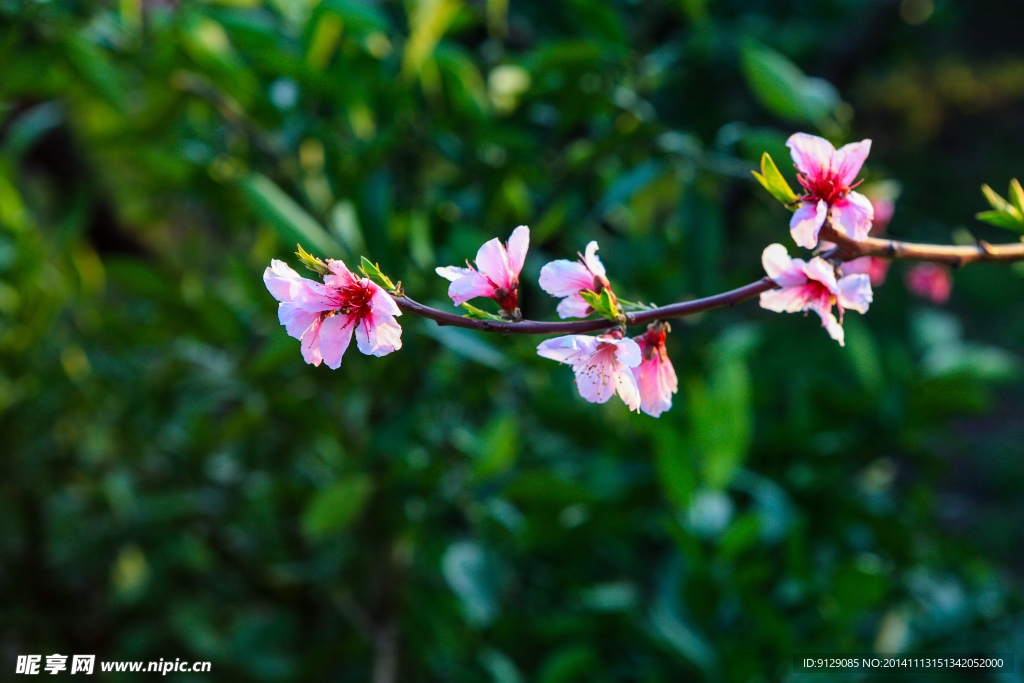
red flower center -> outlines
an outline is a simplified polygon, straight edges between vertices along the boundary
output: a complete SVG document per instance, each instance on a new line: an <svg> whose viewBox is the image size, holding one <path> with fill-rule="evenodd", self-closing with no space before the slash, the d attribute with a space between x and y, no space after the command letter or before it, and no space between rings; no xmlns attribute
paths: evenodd
<svg viewBox="0 0 1024 683"><path fill-rule="evenodd" d="M368 281L356 281L336 289L336 298L339 303L339 310L341 314L353 315L361 319L367 317L372 311L372 301L373 292Z"/></svg>
<svg viewBox="0 0 1024 683"><path fill-rule="evenodd" d="M807 191L805 197L823 200L830 205L845 197L859 182L850 187L841 184L838 174L830 170L824 170L820 173L813 176L798 172L797 177L798 181Z"/></svg>
<svg viewBox="0 0 1024 683"><path fill-rule="evenodd" d="M838 300L826 285L816 280L809 280L804 287L803 293L804 297L804 310L815 309L830 310L833 305L836 305L839 313L839 320L842 321L844 310Z"/></svg>

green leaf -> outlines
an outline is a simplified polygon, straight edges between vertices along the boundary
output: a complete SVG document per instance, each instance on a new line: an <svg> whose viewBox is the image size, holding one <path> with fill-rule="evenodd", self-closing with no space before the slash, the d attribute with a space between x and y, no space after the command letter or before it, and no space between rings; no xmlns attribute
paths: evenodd
<svg viewBox="0 0 1024 683"><path fill-rule="evenodd" d="M1018 216L1024 218L1024 189L1016 178L1011 180L1009 187L1009 197Z"/></svg>
<svg viewBox="0 0 1024 683"><path fill-rule="evenodd" d="M303 242L310 244L314 250L331 257L342 257L343 251L338 242L297 203L270 179L260 174L253 174L242 181L242 188L252 211L270 224L287 243Z"/></svg>
<svg viewBox="0 0 1024 683"><path fill-rule="evenodd" d="M303 519L303 531L311 540L320 540L349 526L361 513L373 489L373 485L368 473L357 473L340 480L332 486L317 493L306 509Z"/></svg>
<svg viewBox="0 0 1024 683"><path fill-rule="evenodd" d="M1002 212L1006 211L1012 206L989 186L987 184L983 184L981 188L984 195L994 210L998 212Z"/></svg>
<svg viewBox="0 0 1024 683"><path fill-rule="evenodd" d="M753 94L768 111L788 121L822 124L832 115L841 102L835 87L821 79L807 77L796 65L783 55L753 39L743 40L740 50L741 61L744 75Z"/></svg>
<svg viewBox="0 0 1024 683"><path fill-rule="evenodd" d="M620 321L621 314L616 305L612 302L609 290L606 288L599 293L588 290L582 290L580 293L584 299L597 313L610 320L616 322Z"/></svg>
<svg viewBox="0 0 1024 683"><path fill-rule="evenodd" d="M461 307L468 312L463 317L480 320L491 320L495 321L506 322L502 317L477 308L467 303L462 303Z"/></svg>
<svg viewBox="0 0 1024 683"><path fill-rule="evenodd" d="M751 172L769 193L790 210L795 210L795 205L797 201L797 197L777 168L769 154L765 152L762 156L761 163L761 173Z"/></svg>
<svg viewBox="0 0 1024 683"><path fill-rule="evenodd" d="M1009 212L1004 212L993 210L976 213L975 218L981 221L1000 227L1024 232L1024 220Z"/></svg>
<svg viewBox="0 0 1024 683"><path fill-rule="evenodd" d="M329 272L325 263L321 260L311 255L302 248L301 244L297 244L298 250L296 254L307 268L323 275Z"/></svg>
<svg viewBox="0 0 1024 683"><path fill-rule="evenodd" d="M344 20L346 27L361 32L375 31L385 33L390 32L391 26L387 16L380 11L374 3L363 0L323 0L320 6L325 10L332 12Z"/></svg>
<svg viewBox="0 0 1024 683"><path fill-rule="evenodd" d="M360 268L364 275L376 284L384 288L389 292L395 292L396 287L390 279L380 271L379 266L363 256L361 260Z"/></svg>

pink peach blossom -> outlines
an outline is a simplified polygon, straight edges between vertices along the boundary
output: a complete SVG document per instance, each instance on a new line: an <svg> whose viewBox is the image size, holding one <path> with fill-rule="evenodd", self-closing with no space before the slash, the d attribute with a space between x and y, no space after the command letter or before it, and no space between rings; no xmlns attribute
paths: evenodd
<svg viewBox="0 0 1024 683"><path fill-rule="evenodd" d="M520 225L513 232L506 246L497 238L487 241L477 252L475 269L467 262L467 268L452 266L435 268L437 274L451 281L448 292L456 307L475 297L486 297L494 299L504 311L514 315L518 307L517 298L519 279L529 244L529 227Z"/></svg>
<svg viewBox="0 0 1024 683"><path fill-rule="evenodd" d="M556 297L563 297L557 308L558 315L563 319L572 317L583 318L591 314L593 310L580 294L581 291L600 292L606 288L611 292L605 269L596 253L599 247L596 241L592 241L586 246L585 255L580 255L580 259L576 261L561 259L550 262L541 269L539 284L549 294Z"/></svg>
<svg viewBox="0 0 1024 683"><path fill-rule="evenodd" d="M779 244L771 244L764 250L762 260L768 277L780 288L764 292L760 296L760 303L763 308L778 312L813 311L819 315L825 328L833 339L844 345L844 332L841 325L844 309L852 309L865 314L873 297L869 276L863 274L849 275L837 280L832 266L818 256L809 262L796 258L790 258L785 247ZM840 315L838 322L832 312L832 305L837 306Z"/></svg>
<svg viewBox="0 0 1024 683"><path fill-rule="evenodd" d="M301 277L285 263L275 259L264 274L264 281L269 291L279 302L279 319L289 335L301 341L301 351L306 362L317 366L322 362L332 369L337 369L351 340L355 336L357 347L362 353L379 357L401 348L401 328L394 317L402 314L390 294L367 278L358 278L340 261L327 259L326 265L329 270L321 283Z"/></svg>
<svg viewBox="0 0 1024 683"><path fill-rule="evenodd" d="M577 389L583 398L592 403L606 403L616 392L631 410L638 410L642 404L636 380L631 370L641 363L640 347L631 339L623 338L618 331L596 337L584 335L569 335L546 340L537 346L537 351L540 356L572 365L576 379Z"/></svg>
<svg viewBox="0 0 1024 683"><path fill-rule="evenodd" d="M949 269L943 265L932 263L920 263L910 268L906 274L905 281L908 290L915 295L928 300L936 304L944 304L949 300L952 286L952 279Z"/></svg>
<svg viewBox="0 0 1024 683"><path fill-rule="evenodd" d="M798 246L812 249L817 245L819 231L828 217L836 231L858 241L865 239L868 235L874 214L871 202L863 195L851 190L858 184L853 182L870 150L871 140L848 144L837 150L826 139L797 132L786 141L798 173L798 180L807 192L801 197L801 205L790 220L791 233Z"/></svg>
<svg viewBox="0 0 1024 683"><path fill-rule="evenodd" d="M641 363L632 370L638 386L640 397L640 407L643 412L655 418L672 406L672 395L678 392L678 382L674 368L667 354L665 343L666 332L670 329L667 323L662 322L651 326L648 331L634 339L641 351Z"/></svg>

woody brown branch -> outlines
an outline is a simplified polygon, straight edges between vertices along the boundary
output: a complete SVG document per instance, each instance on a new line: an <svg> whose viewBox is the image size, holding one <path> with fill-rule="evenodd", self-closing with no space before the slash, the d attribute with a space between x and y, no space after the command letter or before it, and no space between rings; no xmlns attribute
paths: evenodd
<svg viewBox="0 0 1024 683"><path fill-rule="evenodd" d="M1012 262L1024 259L1024 243L1016 243L993 245L980 240L976 245L961 246L926 244L920 244L870 237L860 241L855 241L835 231L827 221L819 234L819 239L835 243L838 249L833 255L843 262L863 256L872 256L894 260L926 261L946 264L952 267L958 267L974 262Z"/></svg>
<svg viewBox="0 0 1024 683"><path fill-rule="evenodd" d="M979 240L976 246L960 246L912 243L871 237L861 241L855 241L837 231L826 221L818 238L838 245L825 256L844 262L863 256L873 256L885 259L936 262L958 267L974 262L1012 262L1024 260L1024 243L1016 243L993 245ZM615 322L602 318L578 321L549 322L525 320L513 322L470 319L457 314L428 307L405 296L395 296L395 301L403 311L424 317L443 325L507 334L580 334L602 331L617 327ZM770 279L766 277L741 287L708 297L642 311L626 313L624 317L627 326L672 319L738 303L776 287Z"/></svg>

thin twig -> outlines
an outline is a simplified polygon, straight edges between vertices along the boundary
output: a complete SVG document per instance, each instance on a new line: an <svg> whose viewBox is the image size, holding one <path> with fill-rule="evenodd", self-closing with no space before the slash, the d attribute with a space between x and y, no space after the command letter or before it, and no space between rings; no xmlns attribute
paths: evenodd
<svg viewBox="0 0 1024 683"><path fill-rule="evenodd" d="M964 246L921 244L869 237L861 241L854 241L845 235L838 233L827 224L821 229L820 238L834 243L838 246L837 256L842 262L863 256L872 256L895 260L925 261L943 263L956 268L974 262L1011 262L1024 260L1024 242L994 245L981 241L976 245Z"/></svg>
<svg viewBox="0 0 1024 683"><path fill-rule="evenodd" d="M827 221L820 231L819 239L838 245L823 256L843 262L864 256L873 256L893 260L925 261L941 263L956 267L975 262L1010 262L1024 260L1024 243L1016 243L993 245L980 240L976 246L959 246L913 243L870 237L858 242L837 232ZM603 318L582 321L552 322L524 320L517 322L495 321L473 319L429 307L404 296L396 296L395 301L403 311L433 320L439 324L505 334L578 334L601 331L615 327L616 323ZM661 320L673 319L720 307L731 306L769 290L777 286L766 277L741 287L708 297L635 312L629 312L624 315L626 325L635 325Z"/></svg>
<svg viewBox="0 0 1024 683"><path fill-rule="evenodd" d="M395 301L402 310L433 320L439 324L491 332L499 332L507 334L579 334L604 330L617 326L615 322L602 318L591 320L560 322L549 322L525 320L518 322L508 322L472 319L426 306L405 296L396 296ZM625 313L626 325L636 325L659 320L672 319L719 307L732 305L776 287L767 277L736 289L708 297L637 312Z"/></svg>

